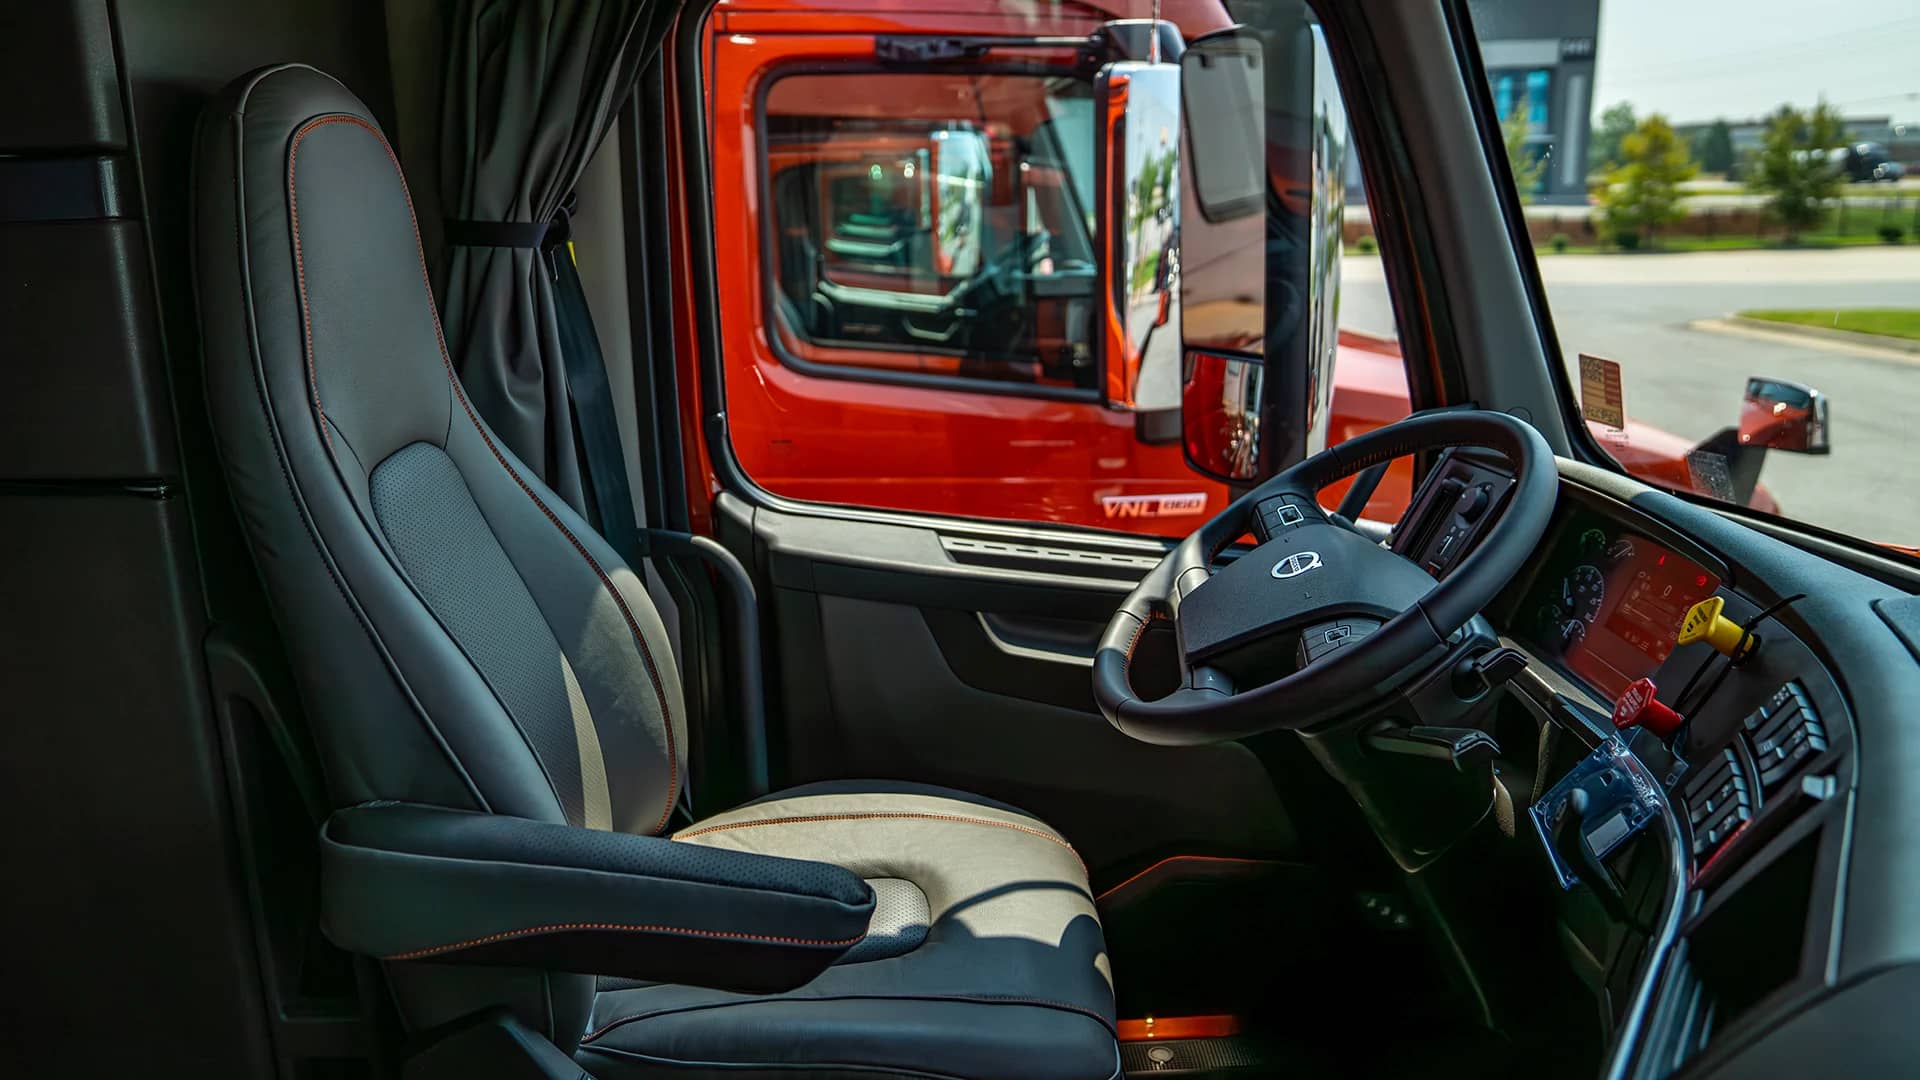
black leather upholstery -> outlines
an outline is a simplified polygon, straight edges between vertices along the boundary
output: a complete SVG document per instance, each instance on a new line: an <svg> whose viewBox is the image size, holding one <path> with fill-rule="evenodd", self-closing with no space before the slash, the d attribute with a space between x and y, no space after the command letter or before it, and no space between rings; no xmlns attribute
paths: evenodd
<svg viewBox="0 0 1920 1080"><path fill-rule="evenodd" d="M1101 1077L1117 1071L1112 996L1101 933L1080 859L1060 835L1029 816L969 795L921 785L869 782L860 793L797 788L702 821L674 835L681 842L836 863L869 880L911 882L927 899L932 922L921 945L878 961L838 963L804 986L780 995L754 997L688 986L647 986L600 993L579 1056L599 1077L622 1075L620 1066L665 1065L731 1069L776 1062L826 1069L875 1069L944 1076Z"/></svg>
<svg viewBox="0 0 1920 1080"><path fill-rule="evenodd" d="M1116 1070L1110 979L1084 870L1062 837L1012 808L937 789L816 790L766 799L660 840L684 781L685 714L667 636L637 577L582 521L506 452L465 400L444 346L399 162L364 106L328 76L286 64L241 78L208 107L199 132L195 205L196 269L210 409L235 503L286 639L338 806L394 801L431 809L366 808L337 815L325 838L329 928L344 945L381 956L404 1021L417 1030L500 1005L602 1075L671 1067L782 1070L813 1066L917 1075L1108 1077ZM844 941L869 919L876 879L890 897L878 936L796 989L763 998L657 982L598 992L595 975L670 977L717 986L787 986L841 953L835 945L783 950L780 970L743 982L752 953L684 948L651 964L624 931L519 934L520 922L679 926L708 931ZM794 858L830 864L781 880Z"/></svg>
<svg viewBox="0 0 1920 1080"><path fill-rule="evenodd" d="M497 815L388 803L345 809L331 817L321 835L323 927L334 942L355 952L392 959L596 972L655 980L683 979L748 991L785 990L810 980L866 937L875 909L874 892L858 875L827 863L732 852L658 838L533 822Z"/></svg>

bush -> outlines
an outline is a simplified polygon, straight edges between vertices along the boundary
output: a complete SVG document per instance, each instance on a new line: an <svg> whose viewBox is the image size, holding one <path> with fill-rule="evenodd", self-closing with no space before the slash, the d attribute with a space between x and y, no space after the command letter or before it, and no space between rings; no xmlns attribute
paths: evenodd
<svg viewBox="0 0 1920 1080"><path fill-rule="evenodd" d="M1878 227L1877 234L1884 243L1891 244L1901 243L1905 235L1902 227L1895 224L1886 224Z"/></svg>
<svg viewBox="0 0 1920 1080"><path fill-rule="evenodd" d="M1564 253L1568 248L1570 240L1566 233L1554 233L1548 242L1555 253Z"/></svg>
<svg viewBox="0 0 1920 1080"><path fill-rule="evenodd" d="M1360 236L1355 245L1357 251L1362 254L1372 254L1376 252L1377 246L1375 238L1370 235Z"/></svg>
<svg viewBox="0 0 1920 1080"><path fill-rule="evenodd" d="M1823 100L1811 112L1802 112L1784 104L1768 120L1762 143L1745 175L1748 189L1768 196L1767 211L1783 225L1785 245L1795 245L1802 233L1816 229L1825 217L1827 204L1839 194L1844 175L1829 158L1828 149L1846 142L1844 125L1837 111Z"/></svg>
<svg viewBox="0 0 1920 1080"><path fill-rule="evenodd" d="M1600 203L1606 229L1623 250L1636 250L1643 238L1650 242L1660 229L1685 217L1679 185L1697 174L1698 166L1691 158L1687 144L1680 139L1664 117L1655 113L1639 123L1621 142L1622 164L1609 173L1609 183Z"/></svg>

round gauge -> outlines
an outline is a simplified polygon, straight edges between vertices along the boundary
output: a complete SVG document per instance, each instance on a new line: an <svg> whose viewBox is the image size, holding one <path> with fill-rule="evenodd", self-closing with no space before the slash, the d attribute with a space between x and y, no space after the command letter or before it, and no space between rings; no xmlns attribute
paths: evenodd
<svg viewBox="0 0 1920 1080"><path fill-rule="evenodd" d="M1609 540L1605 532L1598 528L1589 528L1582 533L1579 544L1581 554L1588 556L1596 555L1606 550L1609 545Z"/></svg>
<svg viewBox="0 0 1920 1080"><path fill-rule="evenodd" d="M1573 618L1591 624L1598 618L1605 595L1605 576L1599 568L1590 564L1583 564L1574 568L1561 582L1561 595L1557 598Z"/></svg>
<svg viewBox="0 0 1920 1080"><path fill-rule="evenodd" d="M1586 623L1578 618L1567 619L1556 628L1563 648L1569 648L1576 643L1584 639L1586 632Z"/></svg>
<svg viewBox="0 0 1920 1080"><path fill-rule="evenodd" d="M1566 611L1557 603L1549 602L1541 606L1536 615L1536 625L1543 635L1555 635L1566 618Z"/></svg>

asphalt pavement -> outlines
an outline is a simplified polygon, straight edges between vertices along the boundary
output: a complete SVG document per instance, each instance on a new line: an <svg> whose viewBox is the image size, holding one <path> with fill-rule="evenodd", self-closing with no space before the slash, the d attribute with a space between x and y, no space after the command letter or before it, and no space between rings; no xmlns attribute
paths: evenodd
<svg viewBox="0 0 1920 1080"><path fill-rule="evenodd" d="M1832 454L1820 457L1770 452L1761 477L1789 515L1858 536L1920 546L1920 356L1896 358L1882 350L1856 350L1798 338L1712 332L1691 324L1754 308L1920 307L1920 246L1791 252L1761 251L1641 255L1558 255L1540 259L1558 336L1576 386L1578 352L1593 352L1621 362L1627 415L1697 441L1736 421L1746 378L1760 374L1806 383L1826 393L1830 402ZM1342 325L1374 333L1394 332L1378 258L1349 253L1343 262Z"/></svg>

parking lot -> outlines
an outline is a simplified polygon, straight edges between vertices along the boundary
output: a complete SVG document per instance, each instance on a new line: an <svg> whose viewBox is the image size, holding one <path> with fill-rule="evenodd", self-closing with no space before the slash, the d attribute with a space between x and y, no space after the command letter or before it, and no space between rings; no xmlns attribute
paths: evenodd
<svg viewBox="0 0 1920 1080"><path fill-rule="evenodd" d="M1920 500L1913 475L1920 460L1920 354L1900 359L1884 351L1837 347L1781 335L1763 337L1707 331L1693 325L1747 308L1912 307L1920 304L1920 246L1831 250L1716 252L1661 255L1559 255L1540 260L1562 349L1570 367L1584 350L1622 363L1628 416L1697 440L1735 422L1746 377L1765 375L1808 383L1829 395L1833 452L1825 458L1771 453L1761 477L1789 515L1858 536L1920 546ZM1392 317L1378 258L1349 254L1343 266L1342 325L1377 333L1392 333Z"/></svg>

